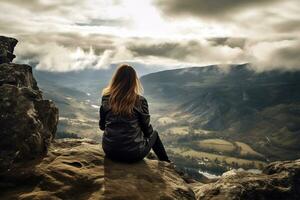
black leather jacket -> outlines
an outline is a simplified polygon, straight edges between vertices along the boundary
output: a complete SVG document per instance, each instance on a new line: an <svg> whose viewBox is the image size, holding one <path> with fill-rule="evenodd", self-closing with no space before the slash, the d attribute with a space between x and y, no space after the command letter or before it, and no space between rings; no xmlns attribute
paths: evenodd
<svg viewBox="0 0 300 200"><path fill-rule="evenodd" d="M153 129L150 123L150 117L147 100L142 96L139 95L139 102L134 108L134 114L130 117L123 117L118 115L114 115L111 111L108 104L109 95L105 96L102 96L102 100L100 110L100 116L99 125L100 129L104 131L102 142L102 147L105 153L108 154L121 155L119 156L125 155L126 157L130 156L134 157L140 154L144 149L149 141L149 136L153 133Z"/></svg>

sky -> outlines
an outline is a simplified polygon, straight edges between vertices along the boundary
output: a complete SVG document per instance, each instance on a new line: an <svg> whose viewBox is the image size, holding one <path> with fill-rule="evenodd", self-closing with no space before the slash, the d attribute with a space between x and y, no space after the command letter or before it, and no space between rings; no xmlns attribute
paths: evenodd
<svg viewBox="0 0 300 200"><path fill-rule="evenodd" d="M0 0L0 35L18 38L19 42L15 50L17 57L16 62L25 63L35 63L38 70L62 72L92 68L97 69L107 69L112 63L135 62L167 68L173 68L217 64L221 65L230 64L251 63L256 71L263 71L275 69L288 70L300 70L300 0L294 0L81 0L12 0L6 1Z"/></svg>

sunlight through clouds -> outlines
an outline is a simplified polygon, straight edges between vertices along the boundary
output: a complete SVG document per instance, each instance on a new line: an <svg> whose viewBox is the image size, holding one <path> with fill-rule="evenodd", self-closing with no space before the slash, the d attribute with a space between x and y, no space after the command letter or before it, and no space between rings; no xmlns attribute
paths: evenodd
<svg viewBox="0 0 300 200"><path fill-rule="evenodd" d="M70 71L87 69L91 68L100 69L106 69L108 68L111 55L112 52L109 50L104 51L102 55L96 55L93 49L94 48L90 48L89 52L84 52L79 46L75 51L71 51L71 50L59 45L55 44L46 44L44 48L49 49L48 51L41 55L39 59L39 63L36 67L36 69L41 70L52 71L63 72Z"/></svg>
<svg viewBox="0 0 300 200"><path fill-rule="evenodd" d="M83 1L69 0L64 1L56 0L14 0L8 1L0 0L0 34L18 38L21 42L16 49L19 62L26 62L37 63L38 70L64 71L81 70L89 68L102 69L107 68L110 64L127 61L161 65L170 67L181 66L216 64L235 64L247 62L263 65L261 69L266 70L275 68L300 69L296 56L286 56L286 52L295 55L299 51L300 46L296 44L299 40L300 28L300 2L296 0L279 1L273 0L254 1L250 2L243 0L236 1L228 0L216 1L198 0L188 0L184 1L176 0L116 0L112 1L100 0L87 0ZM271 55L277 55L276 63L267 61ZM283 50L274 47L274 44L280 44L285 43Z"/></svg>

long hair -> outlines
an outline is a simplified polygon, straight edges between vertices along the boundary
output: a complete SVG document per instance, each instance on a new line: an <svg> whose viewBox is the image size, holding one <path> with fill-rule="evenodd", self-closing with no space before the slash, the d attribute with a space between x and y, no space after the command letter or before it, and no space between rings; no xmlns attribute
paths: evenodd
<svg viewBox="0 0 300 200"><path fill-rule="evenodd" d="M118 67L110 81L109 85L102 90L102 95L110 95L109 100L109 105L111 109L114 114L118 114L128 116L132 115L134 107L138 100L138 96L143 92L143 88L139 79L136 72L132 66L125 64L123 64Z"/></svg>

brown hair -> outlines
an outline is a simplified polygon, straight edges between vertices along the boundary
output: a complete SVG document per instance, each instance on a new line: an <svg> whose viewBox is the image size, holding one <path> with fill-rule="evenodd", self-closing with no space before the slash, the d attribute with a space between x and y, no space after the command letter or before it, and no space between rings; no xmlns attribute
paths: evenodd
<svg viewBox="0 0 300 200"><path fill-rule="evenodd" d="M138 77L136 72L132 66L125 64L123 64L118 67L113 76L108 86L102 90L102 95L110 95L109 100L109 105L111 109L114 114L127 115L132 115L134 106L138 99L138 95L139 95L143 92L143 88Z"/></svg>

